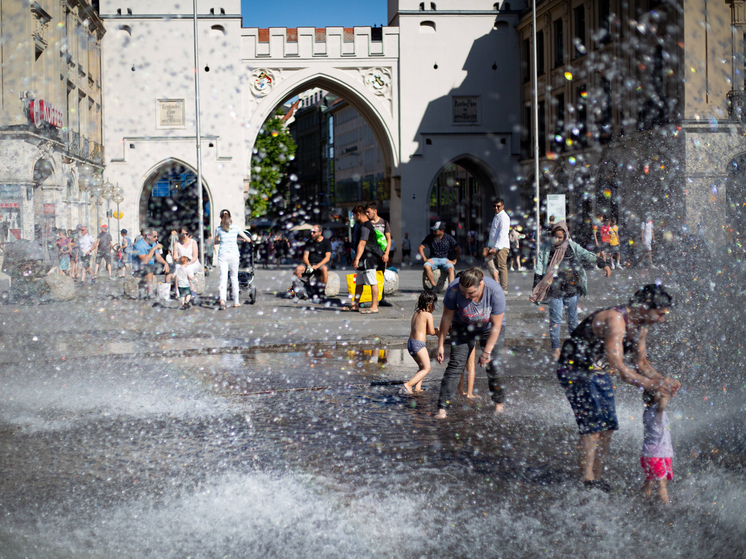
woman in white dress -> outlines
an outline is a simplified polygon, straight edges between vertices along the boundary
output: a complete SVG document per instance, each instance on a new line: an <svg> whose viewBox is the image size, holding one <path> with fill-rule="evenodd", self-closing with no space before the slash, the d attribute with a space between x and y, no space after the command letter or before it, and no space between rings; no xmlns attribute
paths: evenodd
<svg viewBox="0 0 746 559"><path fill-rule="evenodd" d="M189 257L190 261L186 267L190 275L204 272L204 268L199 259L199 247L198 243L191 235L186 227L180 227L178 235L178 239L174 246L174 252L173 257L175 265L173 274L169 274L165 281L168 283L173 281L175 286L176 279L175 272L180 266L179 259L183 256ZM196 295L192 294L192 302Z"/></svg>
<svg viewBox="0 0 746 559"><path fill-rule="evenodd" d="M221 310L225 310L227 291L227 284L229 271L232 284L232 291L234 307L240 307L238 278L239 254L237 239L239 235L247 242L251 242L250 238L237 226L233 225L230 212L224 208L220 213L221 224L216 228L214 244L218 246L218 259L220 274L219 300Z"/></svg>

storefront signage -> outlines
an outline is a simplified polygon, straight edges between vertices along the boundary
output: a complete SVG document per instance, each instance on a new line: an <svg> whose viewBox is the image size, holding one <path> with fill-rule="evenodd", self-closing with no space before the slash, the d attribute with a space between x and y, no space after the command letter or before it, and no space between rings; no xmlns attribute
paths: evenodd
<svg viewBox="0 0 746 559"><path fill-rule="evenodd" d="M480 120L480 96L452 96L453 114L453 124L479 124Z"/></svg>
<svg viewBox="0 0 746 559"><path fill-rule="evenodd" d="M43 204L43 213L46 215L55 215L55 204Z"/></svg>
<svg viewBox="0 0 746 559"><path fill-rule="evenodd" d="M63 116L62 111L52 104L43 100L33 100L30 104L30 117L32 122L37 128L41 127L43 123L46 123L57 128L61 128L63 125Z"/></svg>
<svg viewBox="0 0 746 559"><path fill-rule="evenodd" d="M0 209L15 208L20 208L20 204L18 203L0 203Z"/></svg>

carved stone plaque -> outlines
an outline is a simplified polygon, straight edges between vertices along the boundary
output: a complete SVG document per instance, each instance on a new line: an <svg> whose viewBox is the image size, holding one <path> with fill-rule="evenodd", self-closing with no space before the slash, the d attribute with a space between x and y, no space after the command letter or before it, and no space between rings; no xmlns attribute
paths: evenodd
<svg viewBox="0 0 746 559"><path fill-rule="evenodd" d="M157 122L159 128L185 128L185 103L183 99L165 99L157 101Z"/></svg>

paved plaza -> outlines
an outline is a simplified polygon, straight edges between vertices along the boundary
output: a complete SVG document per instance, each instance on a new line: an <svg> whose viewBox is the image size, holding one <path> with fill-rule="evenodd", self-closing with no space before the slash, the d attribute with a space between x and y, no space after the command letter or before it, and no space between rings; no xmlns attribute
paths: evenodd
<svg viewBox="0 0 746 559"><path fill-rule="evenodd" d="M217 269L207 277L205 292L197 307L182 311L178 301L161 302L129 299L123 295L123 280L110 281L103 276L95 284L77 288L73 301L41 304L9 304L0 306L1 330L6 362L26 353L50 359L83 357L89 355L148 353L173 353L223 351L302 344L360 344L379 347L405 347L415 302L422 290L422 269L407 266L399 268L399 291L386 299L392 306L382 306L377 316L341 311L340 306L347 302L345 275L353 272L349 269L338 269L343 284L340 296L322 304L287 299L286 292L291 283L292 265L284 265L278 269L257 269L255 282L258 292L257 304L219 311L215 302L218 283ZM506 329L506 348L549 352L548 312L545 306L529 303L528 297L533 281L533 272L510 272L507 296ZM638 270L615 271L610 279L603 278L601 271L593 270L589 272L589 295L581 300L580 319L591 310L625 301L640 284L656 280L656 275ZM435 313L436 325L442 311L440 303ZM436 338L430 337L429 345L435 348ZM562 325L562 335L566 336L566 325Z"/></svg>

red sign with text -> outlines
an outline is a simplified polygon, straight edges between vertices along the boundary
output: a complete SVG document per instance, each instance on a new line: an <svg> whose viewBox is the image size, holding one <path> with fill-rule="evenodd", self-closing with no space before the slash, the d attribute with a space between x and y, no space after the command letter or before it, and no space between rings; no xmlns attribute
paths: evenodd
<svg viewBox="0 0 746 559"><path fill-rule="evenodd" d="M38 128L44 123L46 123L57 128L61 128L63 125L63 116L62 111L52 104L43 100L33 100L30 104L30 117L33 124Z"/></svg>

